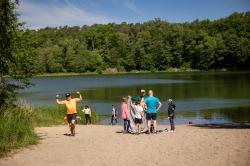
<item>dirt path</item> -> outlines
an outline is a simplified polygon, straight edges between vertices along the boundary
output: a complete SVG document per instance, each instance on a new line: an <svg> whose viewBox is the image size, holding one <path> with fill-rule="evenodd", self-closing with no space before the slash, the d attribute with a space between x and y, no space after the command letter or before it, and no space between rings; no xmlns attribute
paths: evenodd
<svg viewBox="0 0 250 166"><path fill-rule="evenodd" d="M8 157L0 159L0 166L47 166L53 165L57 166L61 165L88 166L103 166L136 165L151 166L158 165L165 166L169 165L174 166L190 165L205 166L250 166L250 129L208 129L184 126L177 126L177 133L169 133L165 132L154 135L133 135L118 133L122 126L103 126L99 125L87 126L83 126L77 125L77 133L75 137L71 137L62 135L67 131L66 126L47 127L37 128L37 132L42 138L40 144L19 150L17 153L13 154ZM159 128L163 128L161 125Z"/></svg>

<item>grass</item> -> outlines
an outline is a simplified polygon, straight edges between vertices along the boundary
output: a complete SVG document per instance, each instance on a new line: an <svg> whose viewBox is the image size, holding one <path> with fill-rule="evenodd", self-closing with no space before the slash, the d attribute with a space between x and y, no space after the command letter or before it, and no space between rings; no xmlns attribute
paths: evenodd
<svg viewBox="0 0 250 166"><path fill-rule="evenodd" d="M35 108L33 112L34 112L33 124L35 127L42 126L49 126L53 125L64 124L64 118L66 111L65 106L62 106L58 105L60 106L50 107L39 107ZM77 118L77 123L80 124L86 124L85 117L82 111L78 111ZM100 119L95 110L92 110L92 118L91 116L92 123L97 123ZM80 108L77 109L80 110Z"/></svg>
<svg viewBox="0 0 250 166"><path fill-rule="evenodd" d="M4 156L12 149L14 149L37 143L39 139L34 130L35 127L45 126L49 126L61 124L65 124L63 120L66 112L65 107L61 106L51 107L44 107L32 108L26 105L27 106L15 107L10 107L4 111L0 111L0 157ZM85 118L83 113L79 110L78 117L78 124L85 124ZM97 115L95 110L92 110L92 123L96 123L100 120L98 115Z"/></svg>
<svg viewBox="0 0 250 166"><path fill-rule="evenodd" d="M30 110L28 110L21 108L9 108L3 112L1 112L0 119L0 156L4 155L12 149L21 147L26 146L31 144L35 144L38 142L38 138L34 131L34 128L32 124L33 114Z"/></svg>

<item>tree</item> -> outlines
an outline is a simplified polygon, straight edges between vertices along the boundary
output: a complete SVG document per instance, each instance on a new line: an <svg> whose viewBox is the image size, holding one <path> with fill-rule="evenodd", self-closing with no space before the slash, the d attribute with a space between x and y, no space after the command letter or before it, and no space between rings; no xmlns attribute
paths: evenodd
<svg viewBox="0 0 250 166"><path fill-rule="evenodd" d="M22 88L29 85L27 78L31 74L25 69L26 63L23 61L20 62L20 55L22 55L24 61L26 58L26 53L21 54L17 53L22 46L22 42L18 33L20 29L22 24L19 23L17 19L17 14L15 13L15 9L18 2L19 1L13 2L10 0L0 0L0 109L4 111L4 108L10 104L13 104L13 100L15 99L15 91L20 88Z"/></svg>
<svg viewBox="0 0 250 166"><path fill-rule="evenodd" d="M62 72L63 70L62 62L63 60L61 56L62 55L62 51L60 47L57 45L52 45L52 46L40 48L38 51L38 55L37 55L35 67L36 67L36 71L40 72L41 73L47 73Z"/></svg>
<svg viewBox="0 0 250 166"><path fill-rule="evenodd" d="M71 72L81 72L94 71L98 70L100 72L109 68L115 68L119 71L144 70L165 70L171 67L180 68L191 68L204 70L217 69L250 69L250 59L249 55L250 49L249 45L250 41L250 12L244 13L234 13L227 17L213 21L207 20L196 20L190 23L169 23L163 20L157 19L143 23L129 24L124 22L120 24L111 23L106 25L97 24L89 26L76 27L63 26L65 27L52 28L48 27L37 30L20 30L20 27L16 32L18 40L15 40L12 36L10 39L15 41L19 41L18 52L13 50L13 56L19 60L18 70L10 69L10 71L21 71L24 73L36 72L36 73Z"/></svg>

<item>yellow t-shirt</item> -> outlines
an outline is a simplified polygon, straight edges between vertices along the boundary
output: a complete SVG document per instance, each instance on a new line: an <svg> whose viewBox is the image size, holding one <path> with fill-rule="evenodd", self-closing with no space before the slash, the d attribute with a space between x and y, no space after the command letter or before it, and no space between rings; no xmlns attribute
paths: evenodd
<svg viewBox="0 0 250 166"><path fill-rule="evenodd" d="M77 113L76 106L76 100L74 99L70 99L72 100L67 101L69 100L64 100L64 104L66 105L67 110L67 114L73 114Z"/></svg>

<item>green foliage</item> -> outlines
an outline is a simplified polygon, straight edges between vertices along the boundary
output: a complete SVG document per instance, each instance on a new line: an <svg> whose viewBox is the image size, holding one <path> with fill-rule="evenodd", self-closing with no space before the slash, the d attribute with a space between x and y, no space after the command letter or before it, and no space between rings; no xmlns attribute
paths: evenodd
<svg viewBox="0 0 250 166"><path fill-rule="evenodd" d="M31 30L20 31L22 40L26 42L29 46L25 53L31 55L29 59L33 59L33 64L27 64L31 71L38 73L74 72L78 73L85 72L94 72L101 73L106 70L113 69L120 71L146 70L151 71L167 70L170 68L181 68L206 70L217 69L249 69L250 65L250 35L249 31L250 27L250 12L244 13L234 13L228 17L213 21L205 20L202 21L196 20L190 23L177 24L173 24L157 19L140 24L128 24L124 22L120 24L97 25L78 27L43 28L37 31Z"/></svg>
<svg viewBox="0 0 250 166"><path fill-rule="evenodd" d="M21 39L22 34L18 32L20 32L21 24L17 20L17 15L14 11L16 6L16 4L10 0L0 0L0 109L9 106L7 105L12 105L15 98L15 91L28 85L29 83L27 79L31 73L30 69L34 67L31 62L32 48L29 48ZM4 77L8 75L10 77Z"/></svg>
<svg viewBox="0 0 250 166"><path fill-rule="evenodd" d="M32 119L32 112L28 110L22 108L18 108L14 106L13 102L15 98L16 90L24 87L29 85L28 79L26 78L30 76L31 72L30 70L34 67L32 63L32 48L21 40L20 38L23 34L19 32L21 25L17 20L17 15L14 11L18 0L14 2L10 0L0 0L0 156L11 149L21 147L26 145L33 144L37 142L37 137L33 130Z"/></svg>
<svg viewBox="0 0 250 166"><path fill-rule="evenodd" d="M63 121L66 111L66 110L65 106L60 106L60 105L55 107L51 106L50 107L48 106L38 107L34 109L33 114L33 125L36 126L49 126L53 125L64 124L64 119ZM82 111L79 111L83 108L78 107L78 115L77 113L78 119L78 124L85 124L85 117ZM91 119L93 124L97 123L100 120L98 115L95 110L90 110L92 111L92 115Z"/></svg>
<svg viewBox="0 0 250 166"><path fill-rule="evenodd" d="M33 114L33 125L36 126L49 126L54 125L63 124L63 118L65 114L65 108L61 106L57 106L59 107L39 107L34 109Z"/></svg>
<svg viewBox="0 0 250 166"><path fill-rule="evenodd" d="M6 110L1 112L0 117L0 156L9 151L10 149L17 148L28 145L37 143L37 137L34 131L32 123L33 114L30 110L19 108L13 107L11 107Z"/></svg>

